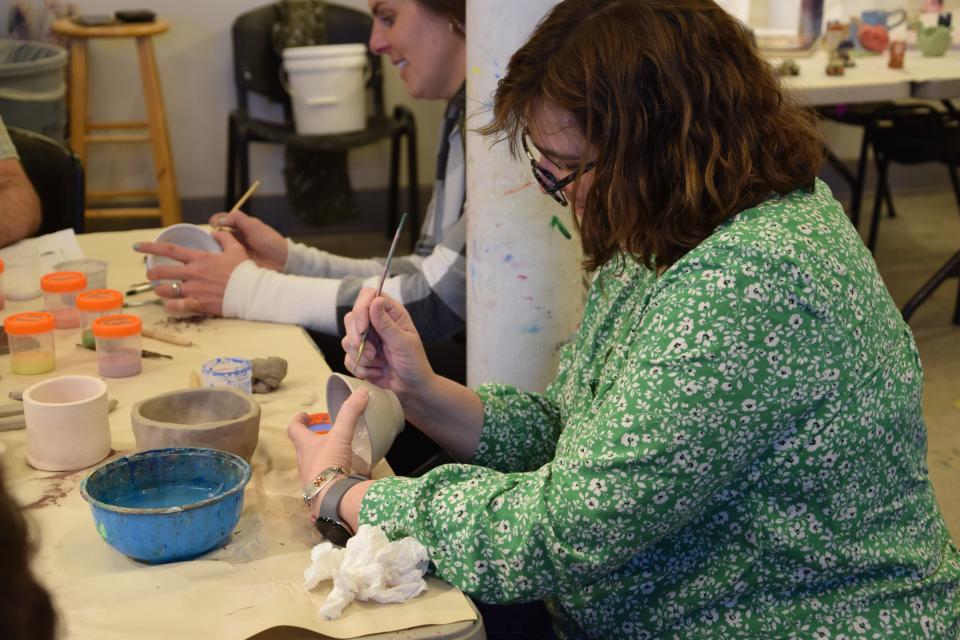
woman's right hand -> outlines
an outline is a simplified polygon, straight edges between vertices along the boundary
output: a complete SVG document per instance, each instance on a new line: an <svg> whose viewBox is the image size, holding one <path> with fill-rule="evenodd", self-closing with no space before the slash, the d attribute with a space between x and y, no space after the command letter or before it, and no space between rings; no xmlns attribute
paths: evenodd
<svg viewBox="0 0 960 640"><path fill-rule="evenodd" d="M357 355L364 331L370 328L355 376L396 392L401 402L414 401L416 392L429 388L429 383L435 375L428 361L419 335L407 310L397 301L384 294L378 297L374 289L364 288L360 293L351 312L347 313L344 320L347 333L341 342L345 352L345 367L352 372L357 362Z"/></svg>
<svg viewBox="0 0 960 640"><path fill-rule="evenodd" d="M210 218L210 225L216 229L220 227L227 227L231 229L235 239L244 246L250 258L254 260L258 266L282 272L287 260L288 248L286 239L274 229L260 220L238 210L229 212L223 212L215 214Z"/></svg>

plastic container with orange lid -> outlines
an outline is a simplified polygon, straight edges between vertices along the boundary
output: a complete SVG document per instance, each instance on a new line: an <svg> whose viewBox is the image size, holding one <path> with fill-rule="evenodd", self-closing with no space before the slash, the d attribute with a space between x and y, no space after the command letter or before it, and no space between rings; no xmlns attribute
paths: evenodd
<svg viewBox="0 0 960 640"><path fill-rule="evenodd" d="M100 317L92 322L92 331L95 338L99 374L104 377L114 378L129 377L140 373L142 369L141 346L142 323L139 317L126 314L117 314Z"/></svg>
<svg viewBox="0 0 960 640"><path fill-rule="evenodd" d="M53 370L56 365L55 358L54 337L55 317L49 312L25 312L8 316L4 322L4 328L8 338L11 356L11 366L14 374L29 375L46 373Z"/></svg>
<svg viewBox="0 0 960 640"><path fill-rule="evenodd" d="M5 305L5 301L3 283L4 262L0 258L0 309L3 309Z"/></svg>
<svg viewBox="0 0 960 640"><path fill-rule="evenodd" d="M119 291L108 289L92 289L80 293L76 298L76 304L80 317L80 323L82 335L82 342L85 347L95 347L95 340L92 330L92 324L97 318L120 313L123 303L123 294Z"/></svg>
<svg viewBox="0 0 960 640"><path fill-rule="evenodd" d="M86 277L83 273L67 271L48 273L41 278L41 288L44 298L46 310L54 315L56 329L65 329L76 328L80 326L80 320L75 301L77 295L86 289L87 285Z"/></svg>

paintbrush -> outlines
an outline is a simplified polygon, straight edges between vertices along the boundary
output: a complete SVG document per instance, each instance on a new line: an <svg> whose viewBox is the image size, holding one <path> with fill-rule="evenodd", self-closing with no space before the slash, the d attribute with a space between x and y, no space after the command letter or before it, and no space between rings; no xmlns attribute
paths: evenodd
<svg viewBox="0 0 960 640"><path fill-rule="evenodd" d="M229 211L228 214L240 209L253 194L255 190L259 187L260 181L256 180L240 198ZM215 226L215 230L223 230L232 232L236 230L232 227L219 224ZM226 216L222 216L221 219Z"/></svg>
<svg viewBox="0 0 960 640"><path fill-rule="evenodd" d="M375 298L380 296L386 278L389 272L389 268L405 222L408 213L403 213L400 220L389 250L386 259L382 274L376 291ZM367 337L370 329L368 317L368 327L363 333L361 337L361 342L357 354L355 366L352 373L355 374L365 347Z"/></svg>

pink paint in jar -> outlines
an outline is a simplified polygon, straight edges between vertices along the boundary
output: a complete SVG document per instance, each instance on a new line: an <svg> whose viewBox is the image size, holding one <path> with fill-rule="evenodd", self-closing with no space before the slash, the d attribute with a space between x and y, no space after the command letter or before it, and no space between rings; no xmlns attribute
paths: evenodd
<svg viewBox="0 0 960 640"><path fill-rule="evenodd" d="M124 314L102 316L92 322L92 331L95 339L97 355L98 372L102 377L116 378L127 377L139 374L142 370L141 345L142 322L138 316Z"/></svg>
<svg viewBox="0 0 960 640"><path fill-rule="evenodd" d="M55 329L72 329L80 326L80 319L76 304L76 296L86 289L87 283L85 274L78 272L63 271L50 273L42 277L40 282L44 298L46 311L54 315Z"/></svg>

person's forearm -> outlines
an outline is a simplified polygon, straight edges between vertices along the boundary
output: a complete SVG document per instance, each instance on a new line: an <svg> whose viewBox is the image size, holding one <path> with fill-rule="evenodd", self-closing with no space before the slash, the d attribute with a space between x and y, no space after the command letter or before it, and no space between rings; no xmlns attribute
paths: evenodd
<svg viewBox="0 0 960 640"><path fill-rule="evenodd" d="M40 204L36 194L16 160L2 160L0 164L0 246L6 246L29 236L39 228L41 219Z"/></svg>
<svg viewBox="0 0 960 640"><path fill-rule="evenodd" d="M478 395L472 390L451 380L438 376L434 376L424 388L400 398L407 420L414 424L425 434L458 460L467 461L472 458L480 439L483 426L483 405Z"/></svg>

